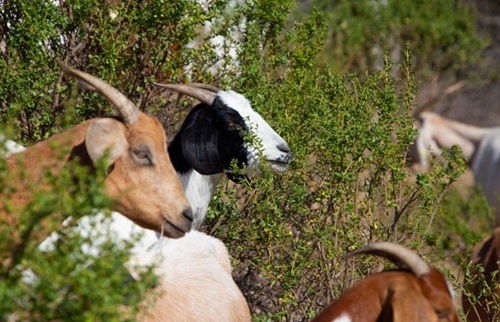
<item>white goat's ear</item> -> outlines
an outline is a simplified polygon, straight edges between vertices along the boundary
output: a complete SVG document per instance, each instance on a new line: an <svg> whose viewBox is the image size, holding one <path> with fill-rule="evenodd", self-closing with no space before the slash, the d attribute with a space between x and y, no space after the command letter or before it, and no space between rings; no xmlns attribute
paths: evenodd
<svg viewBox="0 0 500 322"><path fill-rule="evenodd" d="M95 163L107 153L108 160L107 161L108 166L115 162L117 158L125 152L128 147L128 143L125 136L126 128L124 124L116 120L109 118L103 118L92 122L86 133L85 144L88 153L92 161Z"/></svg>

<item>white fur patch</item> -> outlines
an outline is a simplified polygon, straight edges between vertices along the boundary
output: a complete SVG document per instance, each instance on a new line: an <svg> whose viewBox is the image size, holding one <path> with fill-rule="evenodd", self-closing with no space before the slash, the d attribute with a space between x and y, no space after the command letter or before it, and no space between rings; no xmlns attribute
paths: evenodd
<svg viewBox="0 0 500 322"><path fill-rule="evenodd" d="M25 150L25 147L22 146L11 140L5 140L5 138L0 133L0 143L3 143L6 155L8 156L9 154L21 152Z"/></svg>
<svg viewBox="0 0 500 322"><path fill-rule="evenodd" d="M451 283L446 279L445 278L446 284L448 288L449 293L453 301L455 298L455 293L451 284Z"/></svg>
<svg viewBox="0 0 500 322"><path fill-rule="evenodd" d="M193 170L182 174L178 173L178 176L184 189L187 198L193 212L193 221L191 227L195 230L199 229L201 225L204 221L207 213L209 204L214 193L223 176L223 173L211 175L203 175Z"/></svg>
<svg viewBox="0 0 500 322"><path fill-rule="evenodd" d="M352 322L352 320L349 316L347 312L343 312L340 316L332 320L332 322Z"/></svg>

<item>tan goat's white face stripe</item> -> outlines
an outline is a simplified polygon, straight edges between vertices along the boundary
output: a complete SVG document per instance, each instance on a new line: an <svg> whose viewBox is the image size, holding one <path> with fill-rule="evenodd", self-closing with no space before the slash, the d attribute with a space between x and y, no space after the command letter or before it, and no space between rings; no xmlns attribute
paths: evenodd
<svg viewBox="0 0 500 322"><path fill-rule="evenodd" d="M352 322L352 320L349 316L347 312L343 312L345 313L342 313L339 317L332 320L332 322Z"/></svg>

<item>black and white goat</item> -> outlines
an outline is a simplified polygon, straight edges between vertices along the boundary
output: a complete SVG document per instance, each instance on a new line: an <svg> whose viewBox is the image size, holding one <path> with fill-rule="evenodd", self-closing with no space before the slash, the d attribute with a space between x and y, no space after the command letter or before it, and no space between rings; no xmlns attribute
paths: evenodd
<svg viewBox="0 0 500 322"><path fill-rule="evenodd" d="M194 213L192 228L197 230L205 219L208 206L217 186L226 174L231 180L237 180L238 176L231 172L231 162L236 159L238 166L244 168L243 174L251 176L259 169L259 150L244 139L245 133L253 133L262 146L262 155L275 171L281 172L285 171L293 156L287 144L258 113L253 110L248 100L242 95L233 91L222 91L214 87L200 84L186 85L159 85L194 97L203 102L192 109L168 148L169 155L183 185Z"/></svg>

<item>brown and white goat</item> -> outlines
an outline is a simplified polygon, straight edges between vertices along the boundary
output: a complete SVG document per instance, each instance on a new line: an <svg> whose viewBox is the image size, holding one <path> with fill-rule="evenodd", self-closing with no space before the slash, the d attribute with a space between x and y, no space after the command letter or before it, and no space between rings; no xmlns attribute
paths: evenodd
<svg viewBox="0 0 500 322"><path fill-rule="evenodd" d="M150 295L144 302L144 309L139 319L142 322L185 322L194 321L217 322L221 321L242 322L251 322L251 316L247 302L231 275L232 268L226 246L220 240L198 231L194 230L177 239L162 238L150 250L133 256L128 264L133 272L141 266L149 266L156 263L156 274L161 277L160 284L155 292Z"/></svg>
<svg viewBox="0 0 500 322"><path fill-rule="evenodd" d="M481 266L473 270L472 275L472 284L466 286L468 292L465 292L462 297L463 309L468 321L473 322L481 322L498 321L500 318L500 226L493 231L493 235L486 240L480 243L473 249L472 256L472 263Z"/></svg>
<svg viewBox="0 0 500 322"><path fill-rule="evenodd" d="M475 181L482 189L490 206L494 209L496 216L496 226L500 226L500 178L498 169L500 168L500 127L483 128L470 125L447 119L435 113L429 112L425 112L420 114L416 121L419 132L416 141L420 162L424 169L429 165L427 163L430 152L439 155L442 147L448 149L455 145L460 146L463 156L467 161L474 174Z"/></svg>
<svg viewBox="0 0 500 322"><path fill-rule="evenodd" d="M440 155L442 153L441 148L449 149L454 145L458 145L461 149L464 158L472 164L473 158L482 140L488 135L500 129L500 128L484 128L470 125L448 119L432 112L423 112L417 118L415 124L418 130L418 134L416 140L416 145L420 164L424 167L424 169L428 167L428 160L430 154Z"/></svg>
<svg viewBox="0 0 500 322"><path fill-rule="evenodd" d="M439 271L425 262L414 252L400 245L386 242L381 242L366 246L350 254L349 256L360 254L373 254L387 258L400 267L399 269L384 271L367 277L350 289L345 292L330 305L315 317L311 322L376 322L380 321L389 322L418 322L425 321L432 322L459 321L453 302L452 291L448 282Z"/></svg>
<svg viewBox="0 0 500 322"><path fill-rule="evenodd" d="M71 162L76 162L92 169L97 161L106 155L109 170L104 182L106 194L114 200L112 209L118 211L142 227L163 232L166 236L177 238L182 236L191 229L192 213L182 187L167 153L167 145L165 132L159 121L143 113L124 95L116 89L100 79L81 71L69 67L59 60L58 64L65 73L88 85L106 97L119 114L119 118L95 118L75 126L66 131L38 143L22 152L8 156L6 160L9 174L6 184L15 189L13 193L0 199L0 224L9 227L9 236L13 242L8 254L2 254L2 264L7 270L13 266L15 255L25 247L26 238L19 235L23 224L20 215L24 207L32 201L35 190L49 189L49 185L42 181L44 172L56 175L65 167L71 167ZM37 183L38 187L33 189L33 183Z"/></svg>

